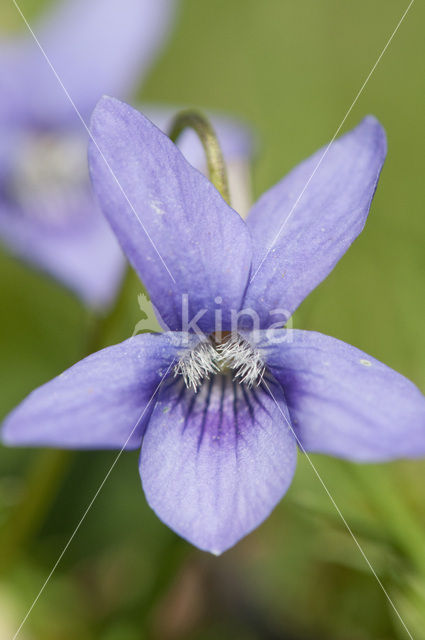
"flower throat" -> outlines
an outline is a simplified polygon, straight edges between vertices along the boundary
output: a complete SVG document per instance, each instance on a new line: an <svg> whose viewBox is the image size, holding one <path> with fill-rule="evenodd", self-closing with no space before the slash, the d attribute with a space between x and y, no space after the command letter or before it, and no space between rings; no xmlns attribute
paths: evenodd
<svg viewBox="0 0 425 640"><path fill-rule="evenodd" d="M209 379L211 375L233 372L233 379L250 387L259 385L264 377L265 366L258 352L240 335L227 333L218 340L215 333L191 350L185 353L174 368L174 376L182 376L187 387L192 389L196 392L205 379Z"/></svg>

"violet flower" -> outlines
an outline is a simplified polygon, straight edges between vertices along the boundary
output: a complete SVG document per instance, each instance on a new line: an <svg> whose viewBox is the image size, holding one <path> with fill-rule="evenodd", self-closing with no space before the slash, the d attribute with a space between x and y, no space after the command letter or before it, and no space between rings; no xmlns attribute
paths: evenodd
<svg viewBox="0 0 425 640"><path fill-rule="evenodd" d="M140 465L141 480L148 502L165 523L196 546L217 554L227 549L262 522L288 489L295 470L298 444L307 452L321 452L360 462L422 456L425 451L425 398L411 382L366 354L335 339L311 331L275 329L276 310L282 308L292 313L329 272L361 230L369 209L386 152L385 132L374 117L366 117L355 129L334 142L309 183L291 216L290 212L324 152L319 151L258 199L245 223L204 176L194 169L171 141L145 117L117 100L103 97L94 112L91 126L96 144L90 144L90 165L93 184L104 212L133 265L147 287L153 303L170 330L161 334L142 334L91 355L31 394L5 421L2 438L9 444L88 448L141 448ZM105 158L126 192L126 201L105 163ZM247 321L259 317L259 327L251 331Z"/></svg>
<svg viewBox="0 0 425 640"><path fill-rule="evenodd" d="M27 33L20 38L0 44L0 241L15 255L50 274L70 288L88 305L94 307L108 306L116 294L125 268L125 259L114 236L93 199L88 178L86 152L88 136L71 103L31 35ZM105 92L126 97L132 92L147 73L170 31L177 3L173 0L65 0L35 28L35 33L59 77L84 120L88 119L99 97ZM247 150L247 133L235 125L226 125L222 133L220 118L217 124L227 157L243 157ZM191 162L192 145L185 143L183 150Z"/></svg>

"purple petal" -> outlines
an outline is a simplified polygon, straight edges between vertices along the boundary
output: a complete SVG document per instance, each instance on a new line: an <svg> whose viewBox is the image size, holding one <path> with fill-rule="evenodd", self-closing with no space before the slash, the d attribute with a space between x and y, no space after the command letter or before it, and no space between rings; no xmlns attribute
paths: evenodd
<svg viewBox="0 0 425 640"><path fill-rule="evenodd" d="M35 34L68 93L84 117L88 117L102 93L109 93L124 97L147 72L169 32L176 4L173 0L89 0L66 0L38 26L34 27ZM0 60L0 85L3 96L8 96L8 101L19 110L9 113L12 119L26 120L38 126L50 128L70 122L78 122L72 106L49 65L30 34L19 43L4 43Z"/></svg>
<svg viewBox="0 0 425 640"><path fill-rule="evenodd" d="M163 521L180 535L198 547L216 554L223 552L256 527L267 517L290 485L296 465L296 443L283 415L287 410L278 387L273 385L276 401L262 389L246 389L225 376L215 376L195 394L176 383L163 390L150 420L143 440L141 456L141 474L143 486L149 504Z"/></svg>
<svg viewBox="0 0 425 640"><path fill-rule="evenodd" d="M89 161L93 184L101 205L125 252L148 289L153 303L169 329L181 329L183 320L182 296L188 294L188 316L191 321L199 313L199 328L210 332L214 326L215 300L228 314L223 313L223 327L230 323L230 310L240 308L249 273L251 258L251 245L249 232L239 215L229 207L211 183L188 163L174 144L144 116L127 105L104 96L93 113L92 128L95 143L91 142L89 150Z"/></svg>
<svg viewBox="0 0 425 640"><path fill-rule="evenodd" d="M3 98L0 102L0 122L3 130L5 124L9 127L16 123L19 126L24 122L28 120L28 109L32 108L29 103L27 91L23 77L23 70L28 61L28 42L23 39L8 40L10 41L0 40L0 94ZM2 129L2 137L4 132Z"/></svg>
<svg viewBox="0 0 425 640"><path fill-rule="evenodd" d="M19 258L39 268L63 283L73 291L90 307L106 307L112 302L120 285L125 265L125 259L113 233L105 222L97 204L89 193L80 193L72 203L63 198L60 202L51 201L51 208L57 206L54 211L56 218L51 220L34 195L33 204L24 209L17 203L3 198L0 202L0 237L6 248Z"/></svg>
<svg viewBox="0 0 425 640"><path fill-rule="evenodd" d="M6 419L3 426L2 439L6 444L25 446L45 446L86 449L95 448L136 448L140 446L144 426L153 406L153 395L181 349L185 338L180 334L142 334L89 356L30 394Z"/></svg>
<svg viewBox="0 0 425 640"><path fill-rule="evenodd" d="M293 170L289 175L264 194L254 206L247 220L254 239L254 256L251 280L244 306L258 309L264 328L272 323L268 312L272 309L283 308L291 315L302 301L329 273L363 228L386 154L386 143L384 130L375 118L368 116L356 128L333 143L328 150L322 149Z"/></svg>
<svg viewBox="0 0 425 640"><path fill-rule="evenodd" d="M263 349L264 357L270 370L282 386L296 434L306 451L325 453L357 461L379 461L406 457L412 458L425 456L425 398L415 385L404 377L363 352L336 339L314 332L294 330L289 332L271 331L260 332L262 336L259 345Z"/></svg>

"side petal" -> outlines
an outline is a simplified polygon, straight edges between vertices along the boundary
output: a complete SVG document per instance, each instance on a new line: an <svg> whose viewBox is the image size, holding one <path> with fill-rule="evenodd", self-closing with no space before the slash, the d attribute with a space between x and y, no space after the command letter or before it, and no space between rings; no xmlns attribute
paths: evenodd
<svg viewBox="0 0 425 640"><path fill-rule="evenodd" d="M175 12L176 1L172 0L95 0L64 0L59 7L34 28L35 34L68 93L83 116L88 117L102 93L109 93L123 97L141 80L148 70L168 34ZM77 122L74 110L48 63L32 38L27 36L18 47L16 42L2 47L5 55L0 57L0 86L6 90L2 93L19 109L10 115L12 119L17 117L24 118L37 126L49 128L71 122Z"/></svg>
<svg viewBox="0 0 425 640"><path fill-rule="evenodd" d="M296 434L306 451L325 453L356 461L379 461L400 458L414 458L425 456L425 398L415 385L404 377L360 350L333 338L314 332L293 330L288 332L278 331L263 332L263 341L259 346L270 370L282 386Z"/></svg>
<svg viewBox="0 0 425 640"><path fill-rule="evenodd" d="M285 309L290 316L310 292L325 278L361 231L365 223L386 153L385 131L374 117L368 115L356 128L317 153L294 169L291 173L263 195L254 206L246 221L252 233L254 245L254 255L251 279L244 306L259 310L264 328L271 324L268 312L273 309Z"/></svg>
<svg viewBox="0 0 425 640"><path fill-rule="evenodd" d="M296 443L282 413L286 413L286 406L275 384L277 401L261 389L247 389L235 383L228 376L215 376L195 394L177 382L162 391L143 439L140 468L143 487L149 504L163 521L180 535L198 547L216 554L223 552L256 527L267 517L289 487L296 466Z"/></svg>
<svg viewBox="0 0 425 640"><path fill-rule="evenodd" d="M182 347L185 337L180 334L142 334L129 339L122 343L105 349L87 357L60 375L31 393L6 419L3 426L2 439L5 444L16 446L46 446L83 449L102 448L136 448L140 446L143 429L154 403L154 394Z"/></svg>
<svg viewBox="0 0 425 640"><path fill-rule="evenodd" d="M111 98L103 97L92 116L92 130L94 139L89 146L89 163L93 185L102 208L128 257L149 291L153 304L158 310L164 323L172 330L180 330L184 321L183 296L188 295L188 319L193 319L199 314L198 326L201 330L212 331L215 323L215 299L219 297L223 310L223 327L230 323L230 312L240 308L248 277L251 261L251 243L249 231L239 215L229 207L211 183L187 162L176 146L144 116L127 105Z"/></svg>

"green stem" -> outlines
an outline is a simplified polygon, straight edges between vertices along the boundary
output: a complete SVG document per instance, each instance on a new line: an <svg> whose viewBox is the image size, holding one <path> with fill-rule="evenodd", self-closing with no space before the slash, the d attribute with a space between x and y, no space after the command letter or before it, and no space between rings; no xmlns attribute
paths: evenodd
<svg viewBox="0 0 425 640"><path fill-rule="evenodd" d="M226 201L230 204L230 196L226 168L222 152L215 132L211 124L207 118L199 112L191 110L184 110L177 114L171 126L169 137L175 143L184 129L189 128L193 129L199 137L205 151L210 181L211 181Z"/></svg>
<svg viewBox="0 0 425 640"><path fill-rule="evenodd" d="M71 465L75 452L70 450L47 450L38 452L26 479L25 490L20 500L14 507L11 514L0 530L0 572L8 568L26 545L41 527L47 516ZM128 271L116 303L105 315L93 314L90 319L90 326L83 350L83 357L91 354L104 346L105 337L111 329L119 316L127 298L128 289L131 284L132 272Z"/></svg>

